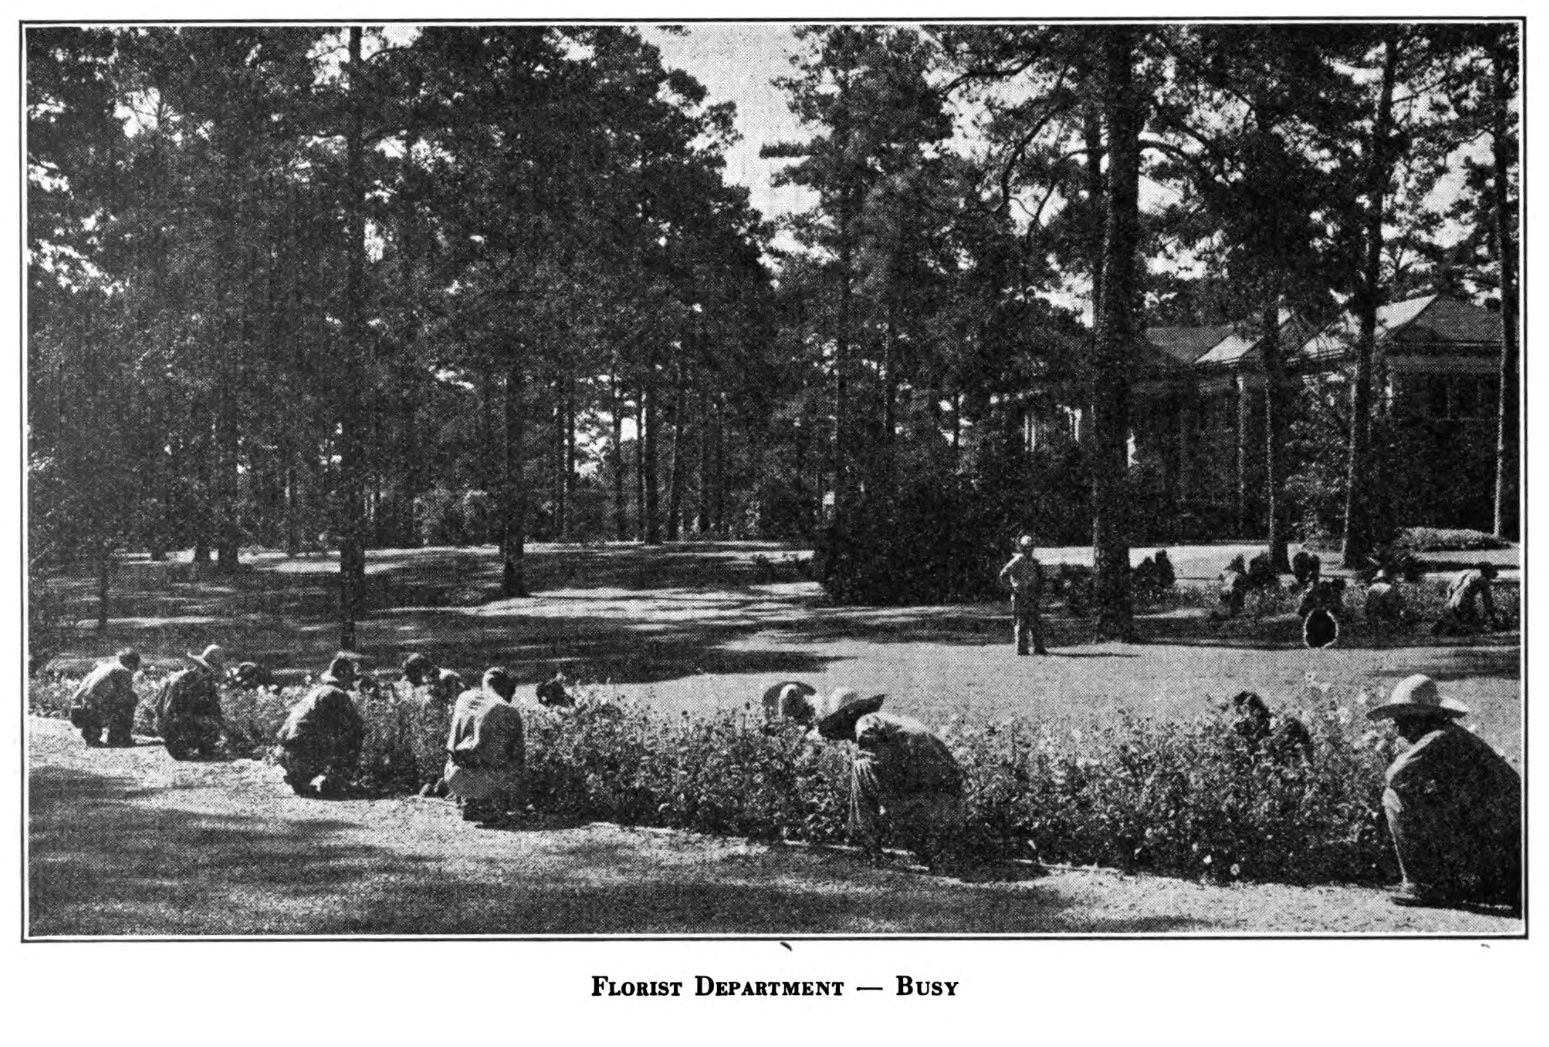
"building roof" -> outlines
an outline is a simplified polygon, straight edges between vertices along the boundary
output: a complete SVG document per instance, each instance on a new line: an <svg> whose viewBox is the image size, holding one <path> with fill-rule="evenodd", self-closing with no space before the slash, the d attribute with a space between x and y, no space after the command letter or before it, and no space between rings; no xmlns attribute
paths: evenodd
<svg viewBox="0 0 1549 1047"><path fill-rule="evenodd" d="M1183 364L1192 364L1209 350L1234 332L1234 326L1228 324L1209 326L1167 326L1146 328L1146 341Z"/></svg>
<svg viewBox="0 0 1549 1047"><path fill-rule="evenodd" d="M1200 368L1235 368L1249 362L1259 362L1258 348L1263 336L1257 332L1231 329L1231 333L1198 359L1194 364ZM1293 353L1306 337L1307 327L1296 314L1288 310L1282 310L1280 316L1281 341L1286 347L1287 356Z"/></svg>
<svg viewBox="0 0 1549 1047"><path fill-rule="evenodd" d="M1376 345L1390 349L1401 346L1405 353L1426 355L1475 347L1486 352L1495 352L1501 337L1500 314L1458 299L1439 295L1428 295L1378 307ZM1347 313L1304 342L1295 355L1309 361L1341 357L1349 353L1359 335L1359 322L1355 315Z"/></svg>

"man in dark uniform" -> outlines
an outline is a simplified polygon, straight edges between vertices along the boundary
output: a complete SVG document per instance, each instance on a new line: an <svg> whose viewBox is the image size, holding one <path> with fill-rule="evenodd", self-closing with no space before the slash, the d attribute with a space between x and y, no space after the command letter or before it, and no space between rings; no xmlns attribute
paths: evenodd
<svg viewBox="0 0 1549 1047"><path fill-rule="evenodd" d="M413 653L403 662L403 674L406 681L419 692L416 708L413 742L422 796L446 796L446 788L443 775L445 759L445 744L451 721L452 706L465 688L461 676L452 670L438 667L425 654Z"/></svg>
<svg viewBox="0 0 1549 1047"><path fill-rule="evenodd" d="M102 731L107 728L107 746L133 746L132 729L138 698L133 688L133 678L140 665L140 657L136 651L127 648L118 652L114 658L102 661L84 678L72 697L69 709L70 723L79 729L86 744L91 747L103 746Z"/></svg>
<svg viewBox="0 0 1549 1047"><path fill-rule="evenodd" d="M336 656L316 688L293 708L278 733L277 761L286 772L285 780L299 796L326 796L338 793L355 773L363 746L366 726L348 692L358 679L355 663L347 655Z"/></svg>
<svg viewBox="0 0 1549 1047"><path fill-rule="evenodd" d="M1388 703L1368 711L1370 720L1390 719L1409 746L1387 769L1383 805L1404 881L1392 900L1399 905L1449 905L1462 902L1519 906L1521 881L1521 780L1514 768L1488 745L1456 722L1469 711L1465 705L1441 695L1433 679L1418 673L1398 683Z"/></svg>
<svg viewBox="0 0 1549 1047"><path fill-rule="evenodd" d="M1034 543L1030 536L1024 535L1018 540L1015 554L1000 572L1000 580L1010 588L1014 623L1014 637L1018 655L1028 655L1030 640L1033 654L1047 655L1043 644L1039 603L1042 594L1043 582L1042 566L1033 555Z"/></svg>
<svg viewBox="0 0 1549 1047"><path fill-rule="evenodd" d="M157 699L155 708L158 730L169 754L176 760L186 760L197 756L215 755L224 724L218 688L225 670L223 650L212 643L199 655L186 655L195 665L176 672L165 680Z"/></svg>

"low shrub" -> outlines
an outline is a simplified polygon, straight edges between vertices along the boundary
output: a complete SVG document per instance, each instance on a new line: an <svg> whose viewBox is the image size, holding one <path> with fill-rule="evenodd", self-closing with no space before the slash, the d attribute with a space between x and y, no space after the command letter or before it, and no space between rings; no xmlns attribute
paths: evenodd
<svg viewBox="0 0 1549 1047"><path fill-rule="evenodd" d="M1017 721L986 725L950 724L941 733L965 768L971 817L969 837L982 860L1025 854L1030 841L1047 861L1196 877L1309 883L1390 881L1396 874L1381 815L1382 772L1392 755L1391 736L1366 728L1366 693L1343 691L1310 678L1289 709L1306 724L1314 741L1311 761L1286 762L1249 748L1224 715L1180 723L1122 715L1103 727L1059 733ZM837 841L846 835L848 768L845 746L813 743L798 727L768 728L752 709L668 717L639 704L584 690L574 711L523 707L527 730L529 801L536 811L564 819L674 828L768 840ZM417 788L414 736L419 727L413 693L395 681L356 699L368 726L360 786L377 794L407 793ZM263 758L280 724L305 687L223 692L228 744L233 755ZM32 681L30 708L43 715L63 715L77 680L55 677Z"/></svg>
<svg viewBox="0 0 1549 1047"><path fill-rule="evenodd" d="M1463 528L1412 527L1401 530L1395 544L1414 551L1481 551L1505 549L1510 547L1510 543L1485 532Z"/></svg>

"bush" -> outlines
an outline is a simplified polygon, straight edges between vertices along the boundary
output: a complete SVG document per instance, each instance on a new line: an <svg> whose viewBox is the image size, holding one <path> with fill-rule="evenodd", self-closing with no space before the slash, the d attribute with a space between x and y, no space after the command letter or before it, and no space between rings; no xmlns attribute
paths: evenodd
<svg viewBox="0 0 1549 1047"><path fill-rule="evenodd" d="M1060 734L1015 721L982 726L949 725L942 734L966 770L970 837L981 860L1023 854L1030 840L1044 860L1192 877L1292 882L1389 882L1396 874L1380 808L1384 768L1392 756L1391 740L1364 722L1365 692L1345 692L1312 678L1291 704L1314 738L1311 763L1278 761L1265 751L1251 752L1225 716L1175 723L1125 716L1092 731ZM797 727L766 728L752 709L667 717L637 704L583 692L575 710L526 709L529 801L537 812L567 819L683 829L769 840L837 841L846 835L848 768L845 746L812 744ZM416 789L413 737L417 721L411 690L397 682L357 700L368 727L360 783L367 791L387 795ZM263 758L273 743L274 733L304 688L223 693L229 744L235 755ZM34 679L30 693L33 712L60 716L77 681L56 677Z"/></svg>
<svg viewBox="0 0 1549 1047"><path fill-rule="evenodd" d="M1463 528L1410 527L1402 530L1395 544L1414 551L1477 551L1506 549L1510 547L1510 543L1485 532Z"/></svg>
<svg viewBox="0 0 1549 1047"><path fill-rule="evenodd" d="M1010 554L1012 533L999 525L970 485L958 479L924 479L894 490L862 495L850 506L843 521L826 529L816 542L815 565L824 590L834 602L846 605L900 605L985 599L997 592L999 569Z"/></svg>

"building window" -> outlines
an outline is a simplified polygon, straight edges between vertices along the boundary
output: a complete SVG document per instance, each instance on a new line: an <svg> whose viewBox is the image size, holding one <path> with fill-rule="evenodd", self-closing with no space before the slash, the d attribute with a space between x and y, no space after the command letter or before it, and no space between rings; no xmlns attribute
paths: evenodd
<svg viewBox="0 0 1549 1047"><path fill-rule="evenodd" d="M1428 375L1416 379L1412 385L1413 407L1425 417L1440 420L1486 420L1495 417L1497 406L1497 380L1494 376L1472 375Z"/></svg>

